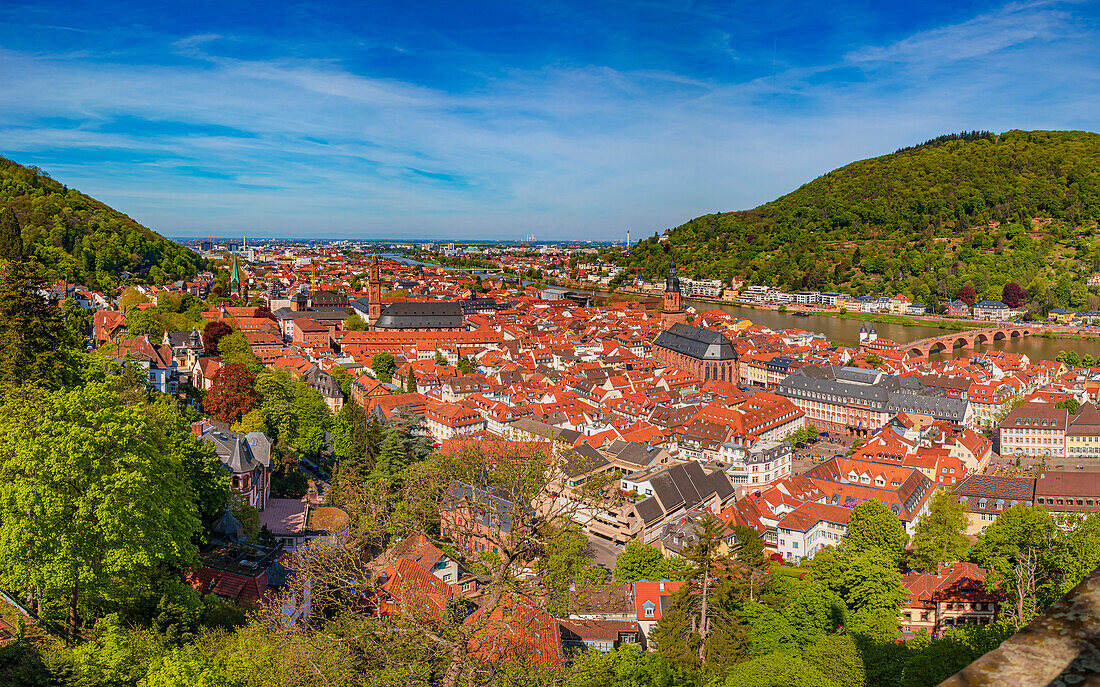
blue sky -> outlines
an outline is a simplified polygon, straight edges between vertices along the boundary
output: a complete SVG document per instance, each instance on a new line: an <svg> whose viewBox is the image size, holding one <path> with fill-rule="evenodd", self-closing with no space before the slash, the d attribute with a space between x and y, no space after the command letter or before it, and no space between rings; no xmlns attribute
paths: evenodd
<svg viewBox="0 0 1100 687"><path fill-rule="evenodd" d="M294 3L58 1L0 3L0 154L45 170L165 234L186 235L513 238L533 233L540 239L621 239L628 228L636 240L704 213L754 207L847 162L885 153L945 132L974 129L1096 129L1100 102L1099 3L1035 2L616 2L612 1Z"/></svg>

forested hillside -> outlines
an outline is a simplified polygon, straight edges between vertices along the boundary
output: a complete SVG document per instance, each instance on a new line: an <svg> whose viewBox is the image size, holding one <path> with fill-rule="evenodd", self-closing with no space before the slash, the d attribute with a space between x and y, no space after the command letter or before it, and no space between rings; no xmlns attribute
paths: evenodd
<svg viewBox="0 0 1100 687"><path fill-rule="evenodd" d="M798 289L834 289L859 294L878 291L907 293L922 303L952 297L961 286L973 285L979 297L999 297L1004 284L1013 280L1028 288L1033 300L1071 307L1085 306L1088 293L1082 276L1100 269L1100 245L1095 227L1100 215L1100 134L1081 132L1010 131L999 135L977 132L945 136L883 156L848 164L756 209L700 216L668 232L678 263L691 276L728 279L738 275L751 282ZM619 263L652 278L661 273L669 259L656 235L619 257Z"/></svg>
<svg viewBox="0 0 1100 687"><path fill-rule="evenodd" d="M194 276L202 265L202 259L191 250L177 245L119 212L80 192L66 187L43 172L0 157L0 208L10 207L19 219L26 253L35 257L48 271L50 276L96 288L107 288L119 284L119 274L125 271L155 282Z"/></svg>

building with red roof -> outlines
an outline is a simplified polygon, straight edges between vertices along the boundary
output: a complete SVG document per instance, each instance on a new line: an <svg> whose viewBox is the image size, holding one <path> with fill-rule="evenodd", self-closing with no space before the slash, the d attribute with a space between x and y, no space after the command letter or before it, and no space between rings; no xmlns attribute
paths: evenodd
<svg viewBox="0 0 1100 687"><path fill-rule="evenodd" d="M985 582L987 571L970 562L958 562L948 567L939 569L936 573L909 573L902 575L901 580L906 591L907 597L902 609L902 632L912 634L925 629L935 638L951 627L972 624L988 625L996 621L1001 597L986 589Z"/></svg>

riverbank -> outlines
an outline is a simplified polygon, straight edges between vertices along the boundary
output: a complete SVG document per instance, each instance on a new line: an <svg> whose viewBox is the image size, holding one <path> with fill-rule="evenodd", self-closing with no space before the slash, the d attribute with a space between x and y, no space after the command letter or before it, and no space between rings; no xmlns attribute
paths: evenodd
<svg viewBox="0 0 1100 687"><path fill-rule="evenodd" d="M860 320L871 323L893 324L907 326L932 327L949 331L958 331L996 326L996 322L971 320L949 320L936 317L908 316L880 313L845 312L812 308L801 308L797 306L771 306L742 303L717 299L695 299L684 301L701 312L709 308L699 306L734 307L757 311L772 311L793 316L800 311L810 315L843 319ZM644 300L648 298L661 298L662 294L658 292L644 294L628 291L595 289L584 285L554 280L543 281L558 287L618 296L618 300Z"/></svg>
<svg viewBox="0 0 1100 687"><path fill-rule="evenodd" d="M906 326L927 326L952 331L987 328L999 324L994 322L969 320L948 320L915 316L907 316L879 313L862 313L830 311L815 311L811 314L878 323L896 324Z"/></svg>

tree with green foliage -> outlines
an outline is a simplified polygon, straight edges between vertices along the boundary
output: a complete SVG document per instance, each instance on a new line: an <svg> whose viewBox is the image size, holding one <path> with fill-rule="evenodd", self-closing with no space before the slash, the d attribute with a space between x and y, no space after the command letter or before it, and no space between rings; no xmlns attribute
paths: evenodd
<svg viewBox="0 0 1100 687"><path fill-rule="evenodd" d="M246 687L247 682L236 678L216 657L194 645L185 645L174 649L151 661L147 675L139 682L139 687L178 687L182 685L188 685L192 687Z"/></svg>
<svg viewBox="0 0 1100 687"><path fill-rule="evenodd" d="M846 625L847 607L844 600L834 591L824 584L818 583L805 586L791 598L783 609L783 613L793 628L796 641L801 645L808 646L828 635L834 634L838 629Z"/></svg>
<svg viewBox="0 0 1100 687"><path fill-rule="evenodd" d="M416 393L418 390L418 383L415 375L414 368L410 365L405 389L407 393Z"/></svg>
<svg viewBox="0 0 1100 687"><path fill-rule="evenodd" d="M351 386L352 380L347 370L343 366L335 365L332 369L331 374L336 381L340 388L343 399L345 403L351 401Z"/></svg>
<svg viewBox="0 0 1100 687"><path fill-rule="evenodd" d="M392 353L386 352L381 352L373 356L371 360L371 368L379 380L385 382L390 382L396 369L394 357Z"/></svg>
<svg viewBox="0 0 1100 687"><path fill-rule="evenodd" d="M474 364L467 356L461 356L456 367L460 375L464 375L473 374L475 370Z"/></svg>
<svg viewBox="0 0 1100 687"><path fill-rule="evenodd" d="M1060 523L1045 508L1017 505L1006 509L981 535L971 550L971 559L989 571L985 583L1007 596L1007 603L1002 604L1002 615L1018 629L1064 594L1100 564L1100 516L1093 514L1082 520L1069 519Z"/></svg>
<svg viewBox="0 0 1100 687"><path fill-rule="evenodd" d="M903 665L900 677L900 687L924 687L939 684L988 652L997 648L1002 642L1013 634L1013 630L1001 622L988 625L966 624L948 628L940 638L932 642L925 631L919 641L913 641L910 648L910 655Z"/></svg>
<svg viewBox="0 0 1100 687"><path fill-rule="evenodd" d="M198 552L193 542L201 526L181 456L154 443L158 431L150 417L139 408L125 406L108 384L96 381L76 390L9 397L5 405L8 428L0 437L3 457L0 462L0 575L6 588L22 590L43 602L57 603L66 608L69 639L77 638L82 607L115 597L122 591L145 586L166 567L179 569L190 564Z"/></svg>
<svg viewBox="0 0 1100 687"><path fill-rule="evenodd" d="M682 557L693 564L696 573L691 579L692 584L699 592L699 622L697 626L700 637L700 661L704 659L707 641L711 625L711 598L715 579L729 567L729 557L724 551L725 547L724 534L726 524L708 511L694 523L694 540L682 550Z"/></svg>
<svg viewBox="0 0 1100 687"><path fill-rule="evenodd" d="M829 634L819 638L816 642L807 645L803 653L803 659L834 682L839 687L864 687L868 684L863 654L860 646L852 635L844 634Z"/></svg>
<svg viewBox="0 0 1100 687"><path fill-rule="evenodd" d="M382 444L379 457L375 466L375 472L381 477L393 483L398 481L408 464L408 458L405 447L398 432L390 431Z"/></svg>
<svg viewBox="0 0 1100 687"><path fill-rule="evenodd" d="M748 597L750 601L756 601L758 596L761 592L769 590L771 583L770 562L764 548L764 544L758 532L750 526L738 525L734 529L737 545L734 555L742 567L742 579L748 590Z"/></svg>
<svg viewBox="0 0 1100 687"><path fill-rule="evenodd" d="M905 596L897 566L878 545L862 549L844 546L843 541L840 547L828 547L817 552L811 564L810 583L831 591L843 600L846 608L845 621L849 631L888 641L896 636L900 609Z"/></svg>
<svg viewBox="0 0 1100 687"><path fill-rule="evenodd" d="M796 655L782 654L775 653L766 655L737 665L730 670L722 684L728 687L842 687L837 683L832 681L815 666Z"/></svg>
<svg viewBox="0 0 1100 687"><path fill-rule="evenodd" d="M227 423L235 423L252 410L257 400L257 394L254 388L255 376L244 364L234 362L220 366L214 377L212 385L203 402L204 410L217 420Z"/></svg>
<svg viewBox="0 0 1100 687"><path fill-rule="evenodd" d="M1056 356L1055 360L1063 363L1069 367L1079 367L1081 363L1080 355L1074 350L1069 351L1060 351Z"/></svg>
<svg viewBox="0 0 1100 687"><path fill-rule="evenodd" d="M91 310L82 308L75 298L66 298L61 304L61 311L69 334L70 340L75 346L83 342L92 334L92 330L94 317Z"/></svg>
<svg viewBox="0 0 1100 687"><path fill-rule="evenodd" d="M852 509L847 528L847 535L841 546L856 552L878 550L884 557L886 562L894 567L900 562L908 540L905 528L898 516L877 499L867 499Z"/></svg>
<svg viewBox="0 0 1100 687"><path fill-rule="evenodd" d="M290 378L285 371L271 373L262 373L256 376L255 388L260 398L260 405L264 412L273 438L280 450L296 449L308 455L316 455L324 444L324 436L331 426L332 415L320 392L307 386L299 380Z"/></svg>
<svg viewBox="0 0 1100 687"><path fill-rule="evenodd" d="M23 241L20 224L13 207L0 207L0 259L16 262L22 262L25 257Z"/></svg>
<svg viewBox="0 0 1100 687"><path fill-rule="evenodd" d="M368 329L368 323L357 313L349 316L344 322L344 329L350 331L364 331Z"/></svg>
<svg viewBox="0 0 1100 687"><path fill-rule="evenodd" d="M896 565L891 565L882 555L878 548L852 554L847 560L838 583L841 595L851 612L849 616L849 629L854 632L886 640L896 637L899 627L900 610L906 596Z"/></svg>
<svg viewBox="0 0 1100 687"><path fill-rule="evenodd" d="M652 629L649 638L655 649L671 666L685 671L697 669L699 664L699 647L701 643L699 634L693 629L692 617L693 613L690 597L691 586L686 584L674 592L667 607L662 610L662 614Z"/></svg>
<svg viewBox="0 0 1100 687"><path fill-rule="evenodd" d="M241 419L232 425L233 431L246 434L253 431L258 431L266 434L269 433L265 411L261 408L254 407L253 409L242 415Z"/></svg>
<svg viewBox="0 0 1100 687"><path fill-rule="evenodd" d="M239 364L245 367L255 374L263 371L263 364L253 351L247 338L243 333L238 331L222 337L218 342L217 348L219 356L224 364Z"/></svg>
<svg viewBox="0 0 1100 687"><path fill-rule="evenodd" d="M549 538L547 549L548 553L538 561L536 567L539 575L543 578L549 593L546 600L547 610L555 617L567 617L572 609L571 603L573 591L604 582L605 572L593 565L592 557L588 550L588 540L584 533L574 524L568 524Z"/></svg>
<svg viewBox="0 0 1100 687"><path fill-rule="evenodd" d="M1065 399L1056 403L1054 407L1059 408L1066 409L1070 415L1075 415L1081 406L1081 403L1071 396Z"/></svg>
<svg viewBox="0 0 1100 687"><path fill-rule="evenodd" d="M447 362L446 360L440 351L437 351L434 360L435 363L440 366L446 366Z"/></svg>
<svg viewBox="0 0 1100 687"><path fill-rule="evenodd" d="M616 557L613 573L613 578L616 584L627 584L643 579L652 581L664 578L665 574L665 563L664 558L660 551L654 547L632 539Z"/></svg>
<svg viewBox="0 0 1100 687"><path fill-rule="evenodd" d="M349 486L359 482L370 474L374 469L383 440L381 427L373 416L368 418L361 406L354 402L345 404L337 415L333 423L333 448L338 461L330 497L337 503L342 499Z"/></svg>
<svg viewBox="0 0 1100 687"><path fill-rule="evenodd" d="M666 659L658 652L645 652L636 644L626 643L605 654L594 651L587 651L579 655L566 679L565 687L655 687L688 686L693 684L689 676L669 665Z"/></svg>
<svg viewBox="0 0 1100 687"><path fill-rule="evenodd" d="M70 352L77 344L57 305L42 298L39 291L44 284L38 266L32 262L9 261L0 266L0 384L11 385L35 384L50 388L59 388L70 374Z"/></svg>
<svg viewBox="0 0 1100 687"><path fill-rule="evenodd" d="M180 413L178 405L169 396L157 394L145 406L145 411L151 420L150 425L153 431L153 443L170 464L179 463L183 467L184 475L199 516L204 526L209 527L223 514L230 498L230 480L215 451L213 444L200 440L191 432L189 424Z"/></svg>
<svg viewBox="0 0 1100 687"><path fill-rule="evenodd" d="M948 563L964 559L969 548L969 541L963 533L969 522L966 509L947 489L941 489L935 493L929 505L929 512L920 518L913 537L914 550L909 559L909 565L912 569L923 572L935 572Z"/></svg>
<svg viewBox="0 0 1100 687"><path fill-rule="evenodd" d="M149 303L148 299L140 290L135 287L130 287L122 292L117 301L117 304L120 311L127 313L131 310L137 308L138 305Z"/></svg>
<svg viewBox="0 0 1100 687"><path fill-rule="evenodd" d="M812 424L789 433L784 439L794 445L809 442L818 438L819 430Z"/></svg>

